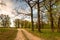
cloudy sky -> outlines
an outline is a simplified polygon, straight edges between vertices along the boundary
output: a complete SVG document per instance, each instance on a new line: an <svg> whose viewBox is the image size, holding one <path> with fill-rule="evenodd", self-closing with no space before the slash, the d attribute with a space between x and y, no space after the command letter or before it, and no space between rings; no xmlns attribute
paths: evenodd
<svg viewBox="0 0 60 40"><path fill-rule="evenodd" d="M25 20L27 20L31 21L31 17L27 16L28 17L24 16L24 14L17 14L17 11L21 13L30 13L30 9L26 2L23 1L22 3L22 0L17 0L19 1L15 0L0 0L0 14L2 14L9 15L11 19L11 23L14 19L18 18L21 19L21 18L26 17ZM36 14L33 16L36 17L37 16L36 11L36 10L32 13ZM13 25L13 24L12 23L12 25Z"/></svg>
<svg viewBox="0 0 60 40"><path fill-rule="evenodd" d="M24 12L24 13L27 13L28 11L26 11L28 9L28 6L26 5L26 3L23 2L17 1L16 0L0 0L0 4L1 2L4 3L4 4L0 5L0 14L7 14L10 15L10 17L14 16L14 13L15 15L18 13L16 12L17 9L18 11L23 13ZM4 5L5 4L5 5ZM27 8L26 7L27 7ZM12 14L12 15L11 15Z"/></svg>

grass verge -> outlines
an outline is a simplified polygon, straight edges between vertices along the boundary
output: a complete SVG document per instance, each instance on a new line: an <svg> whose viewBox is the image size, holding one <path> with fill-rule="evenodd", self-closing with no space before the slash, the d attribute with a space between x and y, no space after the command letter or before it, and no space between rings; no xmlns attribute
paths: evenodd
<svg viewBox="0 0 60 40"><path fill-rule="evenodd" d="M0 28L0 40L14 40L16 36L17 32L17 30L16 29L8 28Z"/></svg>
<svg viewBox="0 0 60 40"><path fill-rule="evenodd" d="M30 30L32 29L26 29L26 30L34 35L46 40L60 40L60 33L58 32L51 32L51 30L49 29L44 29L40 30L43 32L42 33L38 32L36 28L33 33L33 31Z"/></svg>

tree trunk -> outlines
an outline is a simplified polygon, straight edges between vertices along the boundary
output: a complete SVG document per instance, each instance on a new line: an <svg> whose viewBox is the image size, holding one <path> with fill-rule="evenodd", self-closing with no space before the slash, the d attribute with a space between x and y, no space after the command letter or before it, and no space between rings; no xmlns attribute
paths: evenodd
<svg viewBox="0 0 60 40"><path fill-rule="evenodd" d="M53 20L52 13L50 13L50 15L51 21L50 19L51 23L51 27L53 33L54 31L54 27Z"/></svg>
<svg viewBox="0 0 60 40"><path fill-rule="evenodd" d="M40 19L40 9L39 4L39 0L38 1L38 5L37 3L38 9L38 31L41 32L41 28Z"/></svg>
<svg viewBox="0 0 60 40"><path fill-rule="evenodd" d="M50 18L51 26L52 32L54 32L54 28L53 19L52 8L51 4L51 0L50 1L50 11L49 9L50 14Z"/></svg>
<svg viewBox="0 0 60 40"><path fill-rule="evenodd" d="M31 19L32 27L32 31L34 31L34 27L33 18L33 8L31 6Z"/></svg>
<svg viewBox="0 0 60 40"><path fill-rule="evenodd" d="M18 21L18 29L19 27L19 19Z"/></svg>
<svg viewBox="0 0 60 40"><path fill-rule="evenodd" d="M58 22L58 30L56 31L60 32L60 17L59 15Z"/></svg>

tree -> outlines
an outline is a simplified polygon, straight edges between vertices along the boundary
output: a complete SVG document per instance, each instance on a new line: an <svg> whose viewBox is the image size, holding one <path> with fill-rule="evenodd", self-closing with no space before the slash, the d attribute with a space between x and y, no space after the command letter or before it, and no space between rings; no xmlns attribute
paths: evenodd
<svg viewBox="0 0 60 40"><path fill-rule="evenodd" d="M50 18L51 28L54 33L54 26L53 15L52 11L54 7L53 6L60 0L45 0L44 3L45 7L49 13L50 14Z"/></svg>
<svg viewBox="0 0 60 40"><path fill-rule="evenodd" d="M38 31L41 32L41 28L40 19L40 8L39 3L40 5L39 1L40 0L37 1L38 11Z"/></svg>
<svg viewBox="0 0 60 40"><path fill-rule="evenodd" d="M41 12L44 12L40 10L43 6L43 4L44 0L38 0L36 1L37 7L36 5L37 9L38 13L37 12L38 16L38 31L41 32L41 15L42 17Z"/></svg>
<svg viewBox="0 0 60 40"><path fill-rule="evenodd" d="M5 15L1 14L0 17L2 23L0 24L4 27L5 27L4 16Z"/></svg>
<svg viewBox="0 0 60 40"><path fill-rule="evenodd" d="M5 15L1 14L0 16L2 24L0 24L4 27L10 27L10 17L7 15Z"/></svg>
<svg viewBox="0 0 60 40"><path fill-rule="evenodd" d="M10 21L10 17L7 15L6 14L5 21L6 27L10 27L10 23L11 25Z"/></svg>
<svg viewBox="0 0 60 40"><path fill-rule="evenodd" d="M58 30L56 31L60 32L60 8L59 10L60 6L60 0L57 4L57 9L58 15L57 13L58 20L57 24L58 22Z"/></svg>
<svg viewBox="0 0 60 40"><path fill-rule="evenodd" d="M33 18L33 7L37 4L35 3L34 5L33 0L25 0L25 1L29 6L31 10L31 19L32 27L32 31L34 31L34 27ZM31 4L31 2L32 2L32 3Z"/></svg>
<svg viewBox="0 0 60 40"><path fill-rule="evenodd" d="M15 19L14 23L15 27L19 28L20 26L20 19Z"/></svg>
<svg viewBox="0 0 60 40"><path fill-rule="evenodd" d="M58 32L60 32L60 17L59 15L58 22Z"/></svg>

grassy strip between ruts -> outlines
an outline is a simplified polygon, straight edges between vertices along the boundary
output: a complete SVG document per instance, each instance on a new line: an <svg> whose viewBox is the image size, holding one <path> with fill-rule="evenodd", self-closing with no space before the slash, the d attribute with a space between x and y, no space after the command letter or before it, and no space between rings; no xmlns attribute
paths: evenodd
<svg viewBox="0 0 60 40"><path fill-rule="evenodd" d="M30 30L32 29L26 29L26 30L34 35L46 40L60 40L60 33L56 32L51 32L51 30L49 29L42 29L42 33L38 32L36 28L33 33L33 31Z"/></svg>
<svg viewBox="0 0 60 40"><path fill-rule="evenodd" d="M0 40L14 40L17 34L17 30L12 28L0 28Z"/></svg>
<svg viewBox="0 0 60 40"><path fill-rule="evenodd" d="M29 39L26 35L23 30L21 30L25 38L25 40L29 40Z"/></svg>

